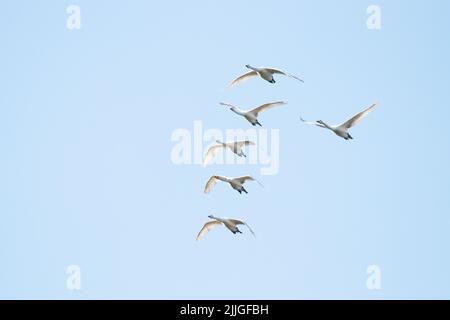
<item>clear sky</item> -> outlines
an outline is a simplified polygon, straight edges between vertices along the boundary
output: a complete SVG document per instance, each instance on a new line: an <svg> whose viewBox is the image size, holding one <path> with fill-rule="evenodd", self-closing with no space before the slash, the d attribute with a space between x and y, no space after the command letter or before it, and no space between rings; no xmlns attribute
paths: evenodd
<svg viewBox="0 0 450 320"><path fill-rule="evenodd" d="M413 298L450 298L450 155L449 102L450 46L448 41L450 4L447 0L425 1L351 1L236 1L10 1L3 2L0 17L0 150L0 298L145 298L202 299ZM279 129L279 171L273 175L260 175L260 165L175 165L171 159L173 131L184 128L192 132L196 119L206 128L225 130L252 127L218 103L224 100L246 108L274 100L288 100L290 105L262 114L263 129ZM381 105L351 131L354 141L344 140L322 129L302 124L298 117L339 123L377 100ZM279 76L274 86L256 78L226 91L226 84L245 70L245 64L279 67L304 79L305 84ZM254 239L248 231L236 236L219 227L196 243L195 236L210 214L246 219L257 235ZM248 195L241 195L222 184L207 195L203 194L204 184L211 174L236 175L252 174L265 185L247 184ZM66 29L67 8L71 3L81 7L81 30ZM72 264L81 267L81 290L68 290L66 268ZM381 271L381 290L369 290L366 285L368 265L378 265ZM381 30L369 30L366 25L368 5L381 7Z"/></svg>

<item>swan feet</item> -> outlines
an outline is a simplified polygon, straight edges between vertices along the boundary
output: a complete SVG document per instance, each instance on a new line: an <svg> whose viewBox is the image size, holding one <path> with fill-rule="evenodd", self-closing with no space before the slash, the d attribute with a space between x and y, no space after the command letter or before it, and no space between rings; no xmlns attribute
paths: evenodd
<svg viewBox="0 0 450 320"><path fill-rule="evenodd" d="M233 233L234 234L239 233L243 234L242 233L237 227L235 232L234 230Z"/></svg>
<svg viewBox="0 0 450 320"><path fill-rule="evenodd" d="M239 190L240 195L241 194L243 193L241 192L245 192L247 195L248 193L247 191L243 186L241 190Z"/></svg>

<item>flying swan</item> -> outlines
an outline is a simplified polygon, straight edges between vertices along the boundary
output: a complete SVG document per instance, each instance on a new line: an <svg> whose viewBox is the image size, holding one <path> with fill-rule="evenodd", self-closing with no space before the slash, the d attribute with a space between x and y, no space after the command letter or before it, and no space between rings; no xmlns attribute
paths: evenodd
<svg viewBox="0 0 450 320"><path fill-rule="evenodd" d="M223 102L220 103L220 105L230 107L230 110L243 117L253 125L253 126L258 125L262 127L261 123L257 119L260 113L274 107L287 104L287 102L281 101L276 101L278 102L273 102L267 103L253 109L249 110L242 110L231 104Z"/></svg>
<svg viewBox="0 0 450 320"><path fill-rule="evenodd" d="M245 176L233 178L224 177L224 176L215 175L210 177L205 186L204 193L209 193L212 188L217 182L218 180L229 183L231 187L237 191L241 194L243 192L248 193L246 189L242 185L247 181L255 181L259 183L262 187L262 184L251 176Z"/></svg>
<svg viewBox="0 0 450 320"><path fill-rule="evenodd" d="M299 81L304 82L303 80L293 75L287 73L279 69L274 68L260 67L251 67L253 66L246 64L246 68L252 70L238 77L231 82L228 87L231 87L236 85L248 79L253 77L258 76L267 81L271 83L275 83L276 82L273 77L274 74L280 74L286 76L291 77Z"/></svg>
<svg viewBox="0 0 450 320"><path fill-rule="evenodd" d="M253 231L247 223L243 221L235 219L223 218L219 218L212 215L207 216L213 220L206 223L205 224L202 228L198 234L196 238L197 241L201 239L204 235L216 226L222 224L226 227L234 234L239 233L243 233L238 229L237 225L243 225L247 226L250 231L253 235L255 235Z"/></svg>
<svg viewBox="0 0 450 320"><path fill-rule="evenodd" d="M206 153L203 160L203 166L206 166L212 158L216 155L219 150L225 149L229 149L234 153L240 157L246 157L246 155L244 154L242 149L246 146L253 145L255 145L255 143L249 140L241 141L229 142L225 143L218 140L216 140L217 144L210 147Z"/></svg>
<svg viewBox="0 0 450 320"><path fill-rule="evenodd" d="M338 136L344 138L345 140L354 139L347 131L354 126L372 111L379 103L375 103L366 109L358 113L348 120L341 124L337 125L331 126L327 124L321 120L314 122L309 122L300 117L300 120L307 124L314 125L319 127L328 129L334 132Z"/></svg>

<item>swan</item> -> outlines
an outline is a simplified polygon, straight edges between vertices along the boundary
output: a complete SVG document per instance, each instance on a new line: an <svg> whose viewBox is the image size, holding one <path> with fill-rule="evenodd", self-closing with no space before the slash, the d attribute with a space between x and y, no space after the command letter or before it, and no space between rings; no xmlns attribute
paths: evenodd
<svg viewBox="0 0 450 320"><path fill-rule="evenodd" d="M217 144L210 147L206 153L203 160L203 166L206 166L210 160L214 157L219 150L224 149L230 149L232 152L241 157L246 157L242 150L244 146L255 145L255 143L247 140L243 141L228 142L226 143L219 141L221 140L216 140Z"/></svg>
<svg viewBox="0 0 450 320"><path fill-rule="evenodd" d="M204 225L198 234L196 238L197 241L201 239L204 235L216 226L222 224L230 230L233 234L242 233L238 228L237 226L239 225L243 225L247 226L251 233L255 236L255 235L253 231L247 223L241 220L225 218L221 218L213 216L214 215L209 215L208 217L213 220L206 223Z"/></svg>
<svg viewBox="0 0 450 320"><path fill-rule="evenodd" d="M224 176L215 175L210 177L205 186L204 193L209 193L212 188L217 182L217 180L218 180L229 183L232 188L236 190L241 194L243 192L248 193L246 189L242 185L247 181L255 181L259 183L262 187L262 184L251 176L245 176L233 178L224 177Z"/></svg>
<svg viewBox="0 0 450 320"><path fill-rule="evenodd" d="M254 126L257 125L262 126L258 120L259 119L257 119L260 113L265 111L276 106L284 105L288 103L284 101L276 101L278 102L273 102L264 104L260 106L250 110L242 110L231 104L223 102L220 103L220 105L230 107L230 110L241 116L242 116Z"/></svg>
<svg viewBox="0 0 450 320"><path fill-rule="evenodd" d="M327 124L321 120L314 122L310 122L306 121L300 116L300 120L307 124L319 126L319 127L328 129L334 132L338 136L344 138L345 140L354 139L348 132L348 130L360 121L372 111L378 104L378 101L366 109L358 113L348 120L341 124L337 125L331 126Z"/></svg>
<svg viewBox="0 0 450 320"><path fill-rule="evenodd" d="M274 74L280 74L286 76L291 77L301 82L305 82L303 80L293 75L287 73L279 69L274 68L260 67L251 67L253 66L246 64L246 68L252 70L238 77L231 82L228 87L231 87L240 83L252 77L258 76L267 81L271 83L275 83L276 82L273 77Z"/></svg>

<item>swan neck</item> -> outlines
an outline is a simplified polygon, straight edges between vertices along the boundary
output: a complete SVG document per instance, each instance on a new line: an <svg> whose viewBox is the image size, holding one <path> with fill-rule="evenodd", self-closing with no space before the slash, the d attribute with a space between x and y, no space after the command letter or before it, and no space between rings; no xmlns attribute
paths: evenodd
<svg viewBox="0 0 450 320"><path fill-rule="evenodd" d="M323 122L322 123L327 129L334 130L332 127L327 124Z"/></svg>
<svg viewBox="0 0 450 320"><path fill-rule="evenodd" d="M237 110L237 109L233 107L234 108L231 108L232 111L239 115L243 115L243 112L239 110Z"/></svg>
<svg viewBox="0 0 450 320"><path fill-rule="evenodd" d="M224 219L214 216L210 217L215 220L223 223L224 221Z"/></svg>

